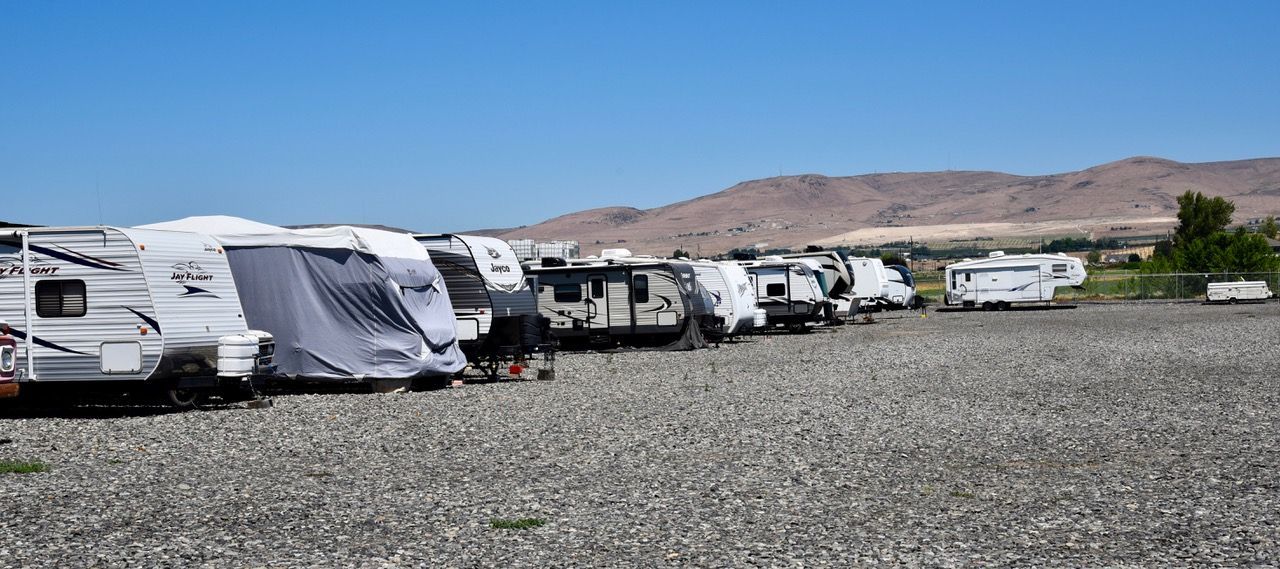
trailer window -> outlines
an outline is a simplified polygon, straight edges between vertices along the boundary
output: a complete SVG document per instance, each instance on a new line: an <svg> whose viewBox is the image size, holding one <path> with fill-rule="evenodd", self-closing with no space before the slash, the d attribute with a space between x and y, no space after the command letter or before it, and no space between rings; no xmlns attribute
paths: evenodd
<svg viewBox="0 0 1280 569"><path fill-rule="evenodd" d="M599 299L604 297L605 291L605 281L601 278L597 278L590 281L590 297L593 299Z"/></svg>
<svg viewBox="0 0 1280 569"><path fill-rule="evenodd" d="M965 282L971 282L972 278L972 273L965 273Z"/></svg>
<svg viewBox="0 0 1280 569"><path fill-rule="evenodd" d="M73 317L83 317L86 313L87 304L85 283L81 280L45 280L36 283L35 290L37 316L44 318Z"/></svg>
<svg viewBox="0 0 1280 569"><path fill-rule="evenodd" d="M555 302L564 303L570 303L582 301L581 289L580 285L576 284L557 284L554 288L554 298Z"/></svg>
<svg viewBox="0 0 1280 569"><path fill-rule="evenodd" d="M636 275L633 280L633 293L635 303L640 304L649 302L649 296L648 279L647 275Z"/></svg>
<svg viewBox="0 0 1280 569"><path fill-rule="evenodd" d="M786 296L786 287L785 283L771 283L766 285L766 296Z"/></svg>
<svg viewBox="0 0 1280 569"><path fill-rule="evenodd" d="M1061 272L1068 272L1068 264L1054 264L1052 267L1052 272L1058 273Z"/></svg>

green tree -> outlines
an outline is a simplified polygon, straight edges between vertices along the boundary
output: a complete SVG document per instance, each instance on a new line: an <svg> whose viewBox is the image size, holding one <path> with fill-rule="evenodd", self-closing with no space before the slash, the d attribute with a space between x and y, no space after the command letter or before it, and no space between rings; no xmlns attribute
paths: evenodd
<svg viewBox="0 0 1280 569"><path fill-rule="evenodd" d="M882 263L886 266L894 265L909 266L907 260L902 255L895 253L883 253L881 256Z"/></svg>
<svg viewBox="0 0 1280 569"><path fill-rule="evenodd" d="M1260 227L1259 232L1268 238L1276 240L1277 234L1280 234L1280 225L1278 225L1275 216L1268 216L1263 222Z"/></svg>
<svg viewBox="0 0 1280 569"><path fill-rule="evenodd" d="M1174 264L1179 270L1189 272L1270 272L1280 268L1280 257L1275 256L1265 239L1261 235L1248 233L1241 228L1231 233L1219 232L1204 238L1193 240L1176 248L1174 254Z"/></svg>
<svg viewBox="0 0 1280 569"><path fill-rule="evenodd" d="M1198 192L1188 191L1176 199L1180 207L1178 214L1179 224L1174 237L1175 246L1201 239L1223 231L1230 222L1235 209L1234 203L1220 197L1209 198Z"/></svg>
<svg viewBox="0 0 1280 569"><path fill-rule="evenodd" d="M672 254L672 258L691 258L691 256L688 252L678 248Z"/></svg>

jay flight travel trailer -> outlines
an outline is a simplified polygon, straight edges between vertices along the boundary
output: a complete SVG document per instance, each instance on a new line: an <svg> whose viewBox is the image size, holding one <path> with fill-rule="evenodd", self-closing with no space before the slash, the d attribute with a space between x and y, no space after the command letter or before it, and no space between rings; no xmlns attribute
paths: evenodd
<svg viewBox="0 0 1280 569"><path fill-rule="evenodd" d="M551 321L551 330L563 347L612 347L618 345L672 349L692 349L708 347L704 335L717 329L712 299L698 284L693 267L687 263L663 260L575 259L546 258L539 262L525 264L526 273L536 278L539 311Z"/></svg>
<svg viewBox="0 0 1280 569"><path fill-rule="evenodd" d="M1081 288L1087 275L1082 261L1064 254L1034 254L1006 255L1000 251L994 251L986 258L965 261L946 266L945 272L945 290L944 299L947 305L960 305L964 307L980 306L985 310L1002 310L1015 303L1047 302L1052 300L1057 287L1066 286Z"/></svg>
<svg viewBox="0 0 1280 569"><path fill-rule="evenodd" d="M421 378L444 378L462 370L467 361L458 345L452 309L443 277L431 262L427 250L409 234L346 226L288 229L227 216L207 216L150 225L149 228L200 232L211 236L224 250L249 326L271 332L279 346L275 362L275 379L339 382L364 382L379 387Z"/></svg>
<svg viewBox="0 0 1280 569"><path fill-rule="evenodd" d="M747 272L755 290L759 307L766 311L767 327L786 326L791 332L801 332L806 330L809 324L817 323L827 319L830 305L812 268L802 260L785 260L778 257L767 257L761 260L737 261Z"/></svg>
<svg viewBox="0 0 1280 569"><path fill-rule="evenodd" d="M538 313L536 294L512 248L507 242L489 237L449 234L420 234L413 237L429 251L432 262L444 277L455 317L459 343L468 360L487 368L491 377L497 376L498 361L509 358L522 361L538 353L550 354L552 349L548 320Z"/></svg>
<svg viewBox="0 0 1280 569"><path fill-rule="evenodd" d="M249 330L224 251L210 236L191 233L96 226L86 227L9 229L0 233L0 315L14 340L14 384L4 390L15 395L17 390L59 397L71 397L100 392L153 392L179 408L194 405L200 397L220 388L225 393L239 389L243 380L268 364L274 347L269 334ZM239 357L221 352L240 351Z"/></svg>
<svg viewBox="0 0 1280 569"><path fill-rule="evenodd" d="M1208 283L1206 299L1209 302L1224 302L1233 304L1239 301L1254 300L1265 300L1273 297L1273 293L1269 288L1268 283L1264 281L1240 281L1236 282Z"/></svg>
<svg viewBox="0 0 1280 569"><path fill-rule="evenodd" d="M0 320L0 399L15 397L19 394L19 386L13 382L16 372L16 343L9 334L9 328L7 322Z"/></svg>

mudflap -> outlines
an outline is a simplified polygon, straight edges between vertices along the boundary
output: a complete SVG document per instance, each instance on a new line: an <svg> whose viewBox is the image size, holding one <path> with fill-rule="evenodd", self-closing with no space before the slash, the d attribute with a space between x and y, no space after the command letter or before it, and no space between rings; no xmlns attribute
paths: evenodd
<svg viewBox="0 0 1280 569"><path fill-rule="evenodd" d="M16 383L6 383L4 384L0 384L0 399L17 398L20 392L20 384Z"/></svg>

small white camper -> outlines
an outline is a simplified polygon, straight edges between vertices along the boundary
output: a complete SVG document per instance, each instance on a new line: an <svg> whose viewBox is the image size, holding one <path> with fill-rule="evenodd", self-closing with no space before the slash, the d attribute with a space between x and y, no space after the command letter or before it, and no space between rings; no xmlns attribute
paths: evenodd
<svg viewBox="0 0 1280 569"><path fill-rule="evenodd" d="M190 406L206 390L220 387L219 383L239 383L244 374L218 381L220 339L227 337L239 342L246 336L262 339L260 363L266 364L274 347L268 335L249 331L224 250L210 237L196 233L99 226L85 227L10 229L0 233L0 317L17 343L11 353L17 386L24 390L58 389L57 393L108 389L130 391L140 386L167 396L175 406Z"/></svg>
<svg viewBox="0 0 1280 569"><path fill-rule="evenodd" d="M1233 304L1240 301L1266 300L1274 296L1266 281L1239 281L1237 282L1221 282L1208 284L1207 291L1207 302L1224 302Z"/></svg>
<svg viewBox="0 0 1280 569"><path fill-rule="evenodd" d="M1087 276L1082 260L1062 254L1036 254L1006 255L1000 251L994 251L986 258L964 261L947 266L945 270L945 288L944 300L946 304L968 307L980 306L985 310L1002 310L1015 303L1046 302L1052 300L1057 287L1066 286L1080 288Z"/></svg>

